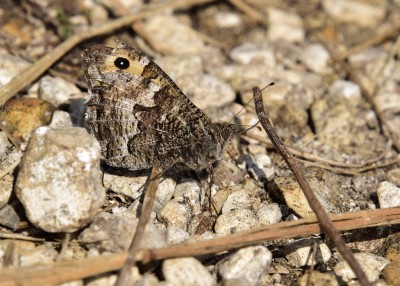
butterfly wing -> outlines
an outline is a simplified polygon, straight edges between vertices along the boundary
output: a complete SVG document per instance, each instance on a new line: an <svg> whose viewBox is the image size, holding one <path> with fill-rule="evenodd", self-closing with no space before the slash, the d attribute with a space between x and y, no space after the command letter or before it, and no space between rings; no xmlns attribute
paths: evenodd
<svg viewBox="0 0 400 286"><path fill-rule="evenodd" d="M101 144L103 156L108 165L136 170L149 168L153 166L169 167L177 163L183 163L193 168L202 167L219 154L222 148L219 143L219 125L213 125L207 116L190 101L167 75L153 62L145 55L120 43L115 49L101 46L88 48L83 54L83 65L89 85L91 96L87 103L86 121Z"/></svg>

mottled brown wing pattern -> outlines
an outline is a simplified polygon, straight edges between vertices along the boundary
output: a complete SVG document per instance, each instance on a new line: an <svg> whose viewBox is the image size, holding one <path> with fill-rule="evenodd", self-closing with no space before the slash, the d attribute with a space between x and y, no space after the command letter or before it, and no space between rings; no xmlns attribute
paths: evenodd
<svg viewBox="0 0 400 286"><path fill-rule="evenodd" d="M236 131L233 125L211 123L210 119L188 99L170 78L153 62L146 55L119 42L116 48L97 46L86 49L83 54L83 66L89 86L90 98L87 102L86 121L92 132L99 141L102 148L102 154L108 165L136 170L149 168L153 166L168 167L180 163L194 169L201 169L207 167L221 156L225 144Z"/></svg>

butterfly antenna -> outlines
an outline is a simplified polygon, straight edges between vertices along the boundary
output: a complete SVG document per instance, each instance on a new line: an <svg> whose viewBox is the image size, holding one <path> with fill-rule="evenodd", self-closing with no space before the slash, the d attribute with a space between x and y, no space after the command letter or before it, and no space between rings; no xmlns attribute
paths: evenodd
<svg viewBox="0 0 400 286"><path fill-rule="evenodd" d="M235 118L246 108L251 101L253 101L254 98L252 97L251 99L247 101L245 105L236 113L228 123L228 124L232 124L231 123L234 119ZM263 88L260 90L262 91L267 88L271 86L275 85L275 82L271 82ZM258 120L258 122L244 131L245 132L254 127L260 122Z"/></svg>

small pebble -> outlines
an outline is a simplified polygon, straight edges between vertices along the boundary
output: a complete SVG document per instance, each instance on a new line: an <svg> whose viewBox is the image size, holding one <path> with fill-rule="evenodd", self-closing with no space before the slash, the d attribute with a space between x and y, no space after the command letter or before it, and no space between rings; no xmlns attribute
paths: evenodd
<svg viewBox="0 0 400 286"><path fill-rule="evenodd" d="M367 277L370 282L374 282L378 280L380 275L382 271L389 262L389 260L371 253L364 252L360 252L354 254L355 259L360 263L360 265ZM343 281L348 283L356 278L354 273L349 266L346 261L342 260L337 263L334 269L335 274L340 277Z"/></svg>
<svg viewBox="0 0 400 286"><path fill-rule="evenodd" d="M387 181L384 181L378 184L377 193L379 204L380 208L399 207L400 205L400 188L393 184Z"/></svg>
<svg viewBox="0 0 400 286"><path fill-rule="evenodd" d="M159 214L160 220L164 222L169 226L174 226L181 229L186 231L191 217L190 209L184 203L181 198L176 199L174 198L166 204Z"/></svg>
<svg viewBox="0 0 400 286"><path fill-rule="evenodd" d="M289 42L299 42L304 41L305 33L303 26L302 19L296 14L286 11L273 8L268 9L268 38L272 41L281 40L285 40Z"/></svg>
<svg viewBox="0 0 400 286"><path fill-rule="evenodd" d="M190 238L190 234L186 231L185 230L174 225L170 225L167 227L166 236L167 242L169 245L181 243L189 239Z"/></svg>
<svg viewBox="0 0 400 286"><path fill-rule="evenodd" d="M260 224L263 225L268 225L280 222L282 219L282 213L280 208L278 204L275 203L269 204L265 202L262 202L257 212L257 216Z"/></svg>
<svg viewBox="0 0 400 286"><path fill-rule="evenodd" d="M0 86L2 86L6 84L12 80L14 76L16 76L30 65L31 64L27 61L23 59L9 54L1 50L0 55Z"/></svg>
<svg viewBox="0 0 400 286"><path fill-rule="evenodd" d="M128 250L137 227L138 219L132 214L127 212L114 215L109 213L100 213L88 227L79 235L79 239L88 248L95 248L102 251L117 252ZM166 246L166 242L165 235L156 227L152 223L148 223L145 230L145 235L146 239L142 240L141 245L144 248L157 248Z"/></svg>
<svg viewBox="0 0 400 286"><path fill-rule="evenodd" d="M245 65L252 64L263 64L271 67L275 67L276 63L275 57L272 50L263 48L251 43L245 43L232 49L229 54L230 58L235 62L239 64Z"/></svg>
<svg viewBox="0 0 400 286"><path fill-rule="evenodd" d="M179 199L185 202L190 211L191 216L193 216L201 213L201 206L204 202L204 196L202 193L201 187L199 182L195 180L191 179L184 179L178 183L173 194L174 199L177 200Z"/></svg>
<svg viewBox="0 0 400 286"><path fill-rule="evenodd" d="M19 145L25 150L26 144L30 137L33 130L40 126L46 125L50 123L54 108L49 102L36 98L21 97L8 101L5 106L0 112L0 126L3 131L7 132L9 138L15 145Z"/></svg>
<svg viewBox="0 0 400 286"><path fill-rule="evenodd" d="M52 127L72 127L73 125L71 117L69 113L61 110L55 110L52 117L50 125Z"/></svg>
<svg viewBox="0 0 400 286"><path fill-rule="evenodd" d="M40 98L49 102L55 106L58 106L62 104L67 102L73 95L79 95L81 92L74 84L61 78L49 76L45 76L40 80L39 87L39 94Z"/></svg>
<svg viewBox="0 0 400 286"><path fill-rule="evenodd" d="M316 73L323 74L328 74L332 72L332 68L329 66L330 62L330 56L329 52L325 49L323 45L319 44L311 44L305 48L302 54L302 60L308 69Z"/></svg>
<svg viewBox="0 0 400 286"><path fill-rule="evenodd" d="M248 285L259 285L260 277L265 273L272 261L272 255L270 251L265 247L261 246L252 246L243 248L234 253L230 255L224 260L220 262L217 266L218 273L222 277L223 281L230 279L242 279L247 281Z"/></svg>
<svg viewBox="0 0 400 286"><path fill-rule="evenodd" d="M374 28L379 24L386 15L386 11L387 1L377 0L368 1L346 0L323 0L322 2L325 12L336 21L340 22L353 23L357 25L365 27Z"/></svg>
<svg viewBox="0 0 400 286"><path fill-rule="evenodd" d="M336 80L329 88L329 92L334 95L337 96L341 96L349 100L349 104L354 102L354 105L358 104L361 99L361 90L359 86L359 85L350 81L342 80Z"/></svg>
<svg viewBox="0 0 400 286"><path fill-rule="evenodd" d="M191 257L186 258L168 259L164 261L162 267L162 271L165 277L166 281L170 283L175 286L208 286L217 285L216 281L206 268L197 260Z"/></svg>
<svg viewBox="0 0 400 286"><path fill-rule="evenodd" d="M300 239L293 242L289 243L284 246L284 254L290 263L298 267L302 267L306 265L310 266L313 264L322 264L328 262L331 257L331 253L328 247L325 243L319 243L314 239ZM317 248L318 247L315 258L312 257L314 243L318 244ZM317 261L312 261L315 259Z"/></svg>
<svg viewBox="0 0 400 286"><path fill-rule="evenodd" d="M227 235L249 230L253 228L260 227L256 216L251 210L247 209L238 209L221 215L217 218L215 226L215 231L217 235Z"/></svg>
<svg viewBox="0 0 400 286"><path fill-rule="evenodd" d="M53 244L51 243L45 243L43 244L38 246L33 249L21 252L20 255L20 260L19 262L20 266L31 266L44 265L48 264L53 263L58 255L58 253L54 248Z"/></svg>
<svg viewBox="0 0 400 286"><path fill-rule="evenodd" d="M222 208L222 214L226 214L232 211L239 209L246 209L244 208L254 211L252 212L257 212L260 206L261 201L258 192L255 190L246 190L242 189L244 190L239 190L230 194L227 198Z"/></svg>
<svg viewBox="0 0 400 286"><path fill-rule="evenodd" d="M188 25L173 15L164 13L162 14L155 14L145 19L147 20L141 22L141 31L147 35L147 41L152 43L153 47L157 47L158 52L165 54L197 54L202 52L205 48L205 44L199 34ZM160 27L164 27L161 30Z"/></svg>

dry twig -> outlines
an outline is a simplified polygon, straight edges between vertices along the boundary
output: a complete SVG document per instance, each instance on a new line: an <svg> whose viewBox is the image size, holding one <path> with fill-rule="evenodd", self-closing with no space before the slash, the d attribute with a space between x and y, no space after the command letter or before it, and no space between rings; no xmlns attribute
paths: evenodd
<svg viewBox="0 0 400 286"><path fill-rule="evenodd" d="M158 249L143 249L139 251L136 257L136 261L149 262L149 261L179 257L202 255L224 251L250 245L269 241L307 236L321 232L321 228L316 218L309 218L295 221L284 222L224 237L190 243L180 244ZM94 257L72 261L62 261L47 265L22 267L16 268L0 269L0 286L11 285L15 286L34 285L53 285L84 278L120 269L123 265L127 258L127 253L118 253L118 254ZM400 207L395 208L390 208L328 215L334 224L340 231L396 224L400 224Z"/></svg>
<svg viewBox="0 0 400 286"><path fill-rule="evenodd" d="M163 170L157 167L153 167L149 180L150 182L144 197L141 213L136 231L131 244L126 261L120 271L119 276L115 284L117 286L130 285L134 284L130 280L131 276L129 271L135 262L135 258L138 251L145 232L145 228L149 221L153 207L155 195L158 188L159 182L159 177Z"/></svg>
<svg viewBox="0 0 400 286"><path fill-rule="evenodd" d="M338 231L330 219L328 215L310 187L304 175L292 154L288 152L282 141L275 131L269 119L265 113L261 91L258 87L253 88L255 106L259 120L271 141L274 145L276 149L285 161L293 173L303 192L306 197L309 204L316 215L323 231L327 233L337 248L340 253L350 266L363 286L371 285L361 267L341 237Z"/></svg>

